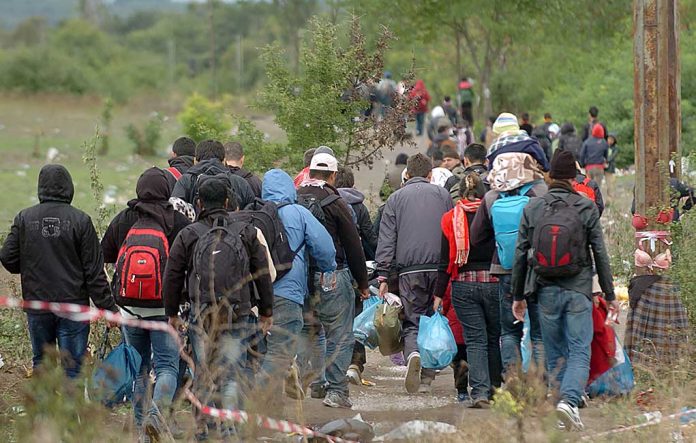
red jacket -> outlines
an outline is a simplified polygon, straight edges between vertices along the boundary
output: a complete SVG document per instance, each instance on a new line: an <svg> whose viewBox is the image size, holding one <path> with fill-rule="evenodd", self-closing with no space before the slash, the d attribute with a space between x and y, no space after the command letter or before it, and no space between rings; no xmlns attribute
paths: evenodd
<svg viewBox="0 0 696 443"><path fill-rule="evenodd" d="M412 112L417 113L424 113L428 111L428 103L431 98L424 84L423 80L417 80L413 88L409 94L409 98L415 99L415 104Z"/></svg>
<svg viewBox="0 0 696 443"><path fill-rule="evenodd" d="M612 327L606 325L605 323L608 313L606 301L600 297L599 300L599 306L593 306L592 314L594 335L591 344L591 352L589 378L587 384L590 384L600 376L613 367L614 359L616 351L616 346L615 333Z"/></svg>
<svg viewBox="0 0 696 443"><path fill-rule="evenodd" d="M457 345L461 345L465 344L462 325L457 316L454 308L451 302L451 283L449 284L442 300L442 314L447 317L450 327L454 335Z"/></svg>

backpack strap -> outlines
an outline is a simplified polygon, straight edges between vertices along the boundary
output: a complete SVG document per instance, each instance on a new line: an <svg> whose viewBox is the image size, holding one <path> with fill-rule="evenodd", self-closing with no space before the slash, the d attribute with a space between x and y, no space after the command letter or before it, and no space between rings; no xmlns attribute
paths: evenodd
<svg viewBox="0 0 696 443"><path fill-rule="evenodd" d="M334 202L340 198L340 196L335 194L331 194L320 201L320 207L323 208Z"/></svg>
<svg viewBox="0 0 696 443"><path fill-rule="evenodd" d="M166 169L177 181L182 177L182 173L176 168L172 166Z"/></svg>
<svg viewBox="0 0 696 443"><path fill-rule="evenodd" d="M589 186L589 183L591 179L590 178L586 176L584 180L583 179L583 184L587 186Z"/></svg>

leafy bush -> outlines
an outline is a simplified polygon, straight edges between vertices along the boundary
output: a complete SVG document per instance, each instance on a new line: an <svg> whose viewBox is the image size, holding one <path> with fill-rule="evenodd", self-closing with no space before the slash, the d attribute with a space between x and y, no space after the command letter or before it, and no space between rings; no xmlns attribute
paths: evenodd
<svg viewBox="0 0 696 443"><path fill-rule="evenodd" d="M235 121L237 125L236 133L232 140L240 142L244 148L245 156L245 166L258 174L262 174L272 168L281 167L291 170L297 170L302 168L302 151L289 149L288 147L281 144L267 141L262 131L259 130L253 122L243 117L235 117Z"/></svg>
<svg viewBox="0 0 696 443"><path fill-rule="evenodd" d="M209 100L198 93L195 93L187 99L183 109L178 117L184 132L186 134L197 142L205 139L218 138L216 139L224 138L229 132L231 128L231 121L226 117L223 103Z"/></svg>
<svg viewBox="0 0 696 443"><path fill-rule="evenodd" d="M129 124L126 128L127 137L134 143L134 154L142 156L154 156L157 152L157 146L161 138L162 122L162 118L159 113L154 112L142 130L138 128L133 124Z"/></svg>

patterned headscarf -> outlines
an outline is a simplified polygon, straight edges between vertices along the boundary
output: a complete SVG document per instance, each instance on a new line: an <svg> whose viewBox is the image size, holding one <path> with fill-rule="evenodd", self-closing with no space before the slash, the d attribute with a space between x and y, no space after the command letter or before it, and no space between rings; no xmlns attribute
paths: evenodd
<svg viewBox="0 0 696 443"><path fill-rule="evenodd" d="M487 178L491 189L500 192L505 192L510 191L524 185L543 178L543 174L537 161L530 154L515 152L499 154L495 159Z"/></svg>

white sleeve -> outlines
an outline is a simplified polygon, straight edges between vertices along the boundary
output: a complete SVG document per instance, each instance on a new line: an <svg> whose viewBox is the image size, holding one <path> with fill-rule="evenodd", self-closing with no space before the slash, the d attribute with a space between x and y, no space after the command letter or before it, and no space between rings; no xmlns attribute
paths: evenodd
<svg viewBox="0 0 696 443"><path fill-rule="evenodd" d="M275 282L277 276L277 272L274 265L267 242L262 232L259 228L255 228L257 233L257 239L264 248L266 255L268 263L269 271L269 275L271 279L271 282Z"/></svg>

